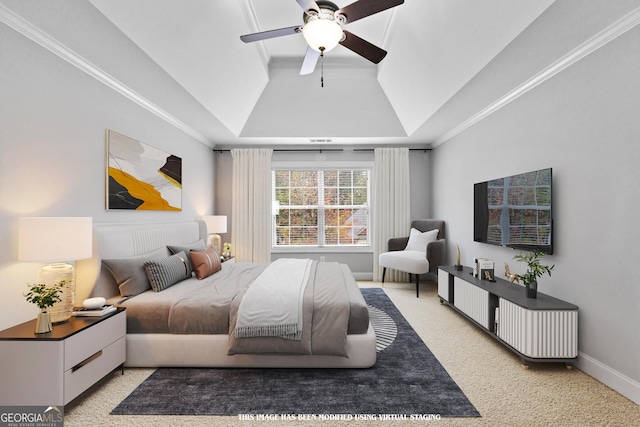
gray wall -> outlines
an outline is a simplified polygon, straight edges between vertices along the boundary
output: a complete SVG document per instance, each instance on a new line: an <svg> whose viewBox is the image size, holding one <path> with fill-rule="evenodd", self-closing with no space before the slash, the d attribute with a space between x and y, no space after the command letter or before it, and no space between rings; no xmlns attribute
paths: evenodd
<svg viewBox="0 0 640 427"><path fill-rule="evenodd" d="M431 200L430 196L431 180L430 170L431 164L431 151L417 151L411 150L410 155L411 203L411 219L429 218L431 210ZM319 260L320 256L324 256L326 261L339 261L347 264L358 280L371 280L373 275L373 252L361 253L313 251L311 252L279 253L272 253L272 260L284 257L303 257ZM215 160L216 180L217 184L215 194L216 214L227 215L229 220L228 233L221 236L224 241L231 241L231 189L232 157L228 151L217 151ZM356 151L364 147L343 147L343 152L324 151L324 153L295 151L290 152L274 151L272 161L276 162L285 161L320 161L338 161L342 162L357 161L373 161L374 157L373 151Z"/></svg>
<svg viewBox="0 0 640 427"><path fill-rule="evenodd" d="M552 276L540 279L539 291L566 300L579 306L579 367L640 404L640 289L637 284L637 261L640 257L638 214L640 199L637 185L640 181L639 109L640 27L639 25L435 149L433 153L434 214L448 222L449 264L454 261L455 243L460 246L463 264L471 265L473 257L488 257L495 261L498 272L502 273L504 262L510 263L512 272L522 273L525 268L511 259L517 251L473 242L473 183L485 180L546 167L553 167L555 253L544 260L556 266ZM577 22L566 2L556 3L551 9L508 48L479 76L464 89L465 103L481 99L511 77L520 64L547 55L580 31L585 33L569 42L576 43L605 27L611 19L612 9L601 13L602 3L590 3L592 9L582 11L583 26ZM567 31L565 23L574 20L573 34ZM499 90L488 95L498 98ZM545 44L545 40L554 40L554 44Z"/></svg>
<svg viewBox="0 0 640 427"><path fill-rule="evenodd" d="M18 218L22 216L92 216L95 223L126 222L153 222L191 220L212 211L214 186L213 153L210 149L113 90L3 24L0 24L0 55L2 65L0 77L0 214L0 330L34 318L37 312L35 305L27 303L22 295L27 290L27 283L35 283L41 263L18 262ZM108 128L181 157L183 162L183 212L130 212L105 210L106 143L104 131ZM147 81L162 84L165 89L155 102L178 100L188 95L177 91L171 79L161 72L130 42L118 38L115 31L111 39L122 59L116 68L144 70ZM106 25L100 16L87 14L87 38L91 38L89 29ZM127 82L127 76L114 68L108 70Z"/></svg>

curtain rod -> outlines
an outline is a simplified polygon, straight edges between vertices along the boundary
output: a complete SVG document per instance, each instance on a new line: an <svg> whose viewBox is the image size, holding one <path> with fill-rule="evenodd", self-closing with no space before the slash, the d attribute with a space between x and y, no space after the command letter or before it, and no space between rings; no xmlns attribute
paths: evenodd
<svg viewBox="0 0 640 427"><path fill-rule="evenodd" d="M273 149L274 152L321 152L319 153L326 152L343 152L345 149ZM409 151L424 151L422 152L432 151L432 148L410 148ZM363 152L374 151L374 148L364 148L360 149L354 149L351 151ZM230 149L213 149L214 152L230 152Z"/></svg>
<svg viewBox="0 0 640 427"><path fill-rule="evenodd" d="M274 152L340 152L345 151L342 149L273 149ZM232 150L228 149L213 149L214 152L229 152Z"/></svg>
<svg viewBox="0 0 640 427"><path fill-rule="evenodd" d="M428 151L432 151L432 149L430 148L410 148L409 151L424 151L424 152ZM372 148L365 148L361 149L353 149L353 151L365 152L368 151L373 151L376 149Z"/></svg>

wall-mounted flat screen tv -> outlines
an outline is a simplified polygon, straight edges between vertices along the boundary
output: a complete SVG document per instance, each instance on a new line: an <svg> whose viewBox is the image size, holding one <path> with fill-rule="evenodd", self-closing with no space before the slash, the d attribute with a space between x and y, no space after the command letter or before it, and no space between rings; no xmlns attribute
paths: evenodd
<svg viewBox="0 0 640 427"><path fill-rule="evenodd" d="M552 168L539 170L478 183L474 184L474 241L530 251L537 250L549 254L553 254Z"/></svg>

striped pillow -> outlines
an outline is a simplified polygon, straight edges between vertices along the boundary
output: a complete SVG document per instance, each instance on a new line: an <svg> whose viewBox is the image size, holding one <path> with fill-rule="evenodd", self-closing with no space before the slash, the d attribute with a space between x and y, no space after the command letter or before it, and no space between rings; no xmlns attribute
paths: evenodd
<svg viewBox="0 0 640 427"><path fill-rule="evenodd" d="M190 251L190 256L195 274L198 280L201 280L221 270L221 262L220 257L213 247L209 247L203 251Z"/></svg>
<svg viewBox="0 0 640 427"><path fill-rule="evenodd" d="M148 279L154 292L160 292L181 281L190 277L192 272L185 252L180 252L169 257L149 260L144 263L144 268Z"/></svg>

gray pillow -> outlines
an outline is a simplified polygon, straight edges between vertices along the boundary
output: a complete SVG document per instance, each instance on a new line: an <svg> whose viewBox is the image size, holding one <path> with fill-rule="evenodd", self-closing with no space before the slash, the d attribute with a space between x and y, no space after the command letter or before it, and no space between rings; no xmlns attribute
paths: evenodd
<svg viewBox="0 0 640 427"><path fill-rule="evenodd" d="M191 277L192 271L186 253L183 251L165 258L155 259L145 261L144 266L148 280L154 292L160 292L168 288L174 284Z"/></svg>
<svg viewBox="0 0 640 427"><path fill-rule="evenodd" d="M113 276L119 288L122 297L131 297L151 289L144 267L144 262L151 259L158 258L164 258L170 255L167 248L163 247L142 255L132 257L117 259L103 259L102 263L105 267Z"/></svg>
<svg viewBox="0 0 640 427"><path fill-rule="evenodd" d="M200 240L190 243L183 245L168 245L167 247L172 254L176 254L180 252L185 252L187 255L187 261L189 264L190 271L194 270L192 263L188 255L191 250L196 251L202 251L206 249L206 245L204 240L200 239Z"/></svg>

